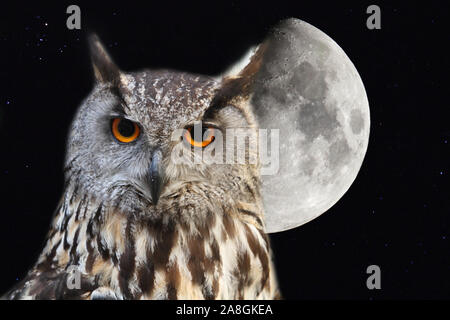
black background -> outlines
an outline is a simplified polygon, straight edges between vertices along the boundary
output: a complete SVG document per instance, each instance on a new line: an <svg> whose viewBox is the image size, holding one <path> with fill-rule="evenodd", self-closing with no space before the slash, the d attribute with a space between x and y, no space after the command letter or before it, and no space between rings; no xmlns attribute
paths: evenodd
<svg viewBox="0 0 450 320"><path fill-rule="evenodd" d="M308 22L325 32L341 46L356 66L365 84L371 110L371 133L368 151L356 181L345 195L332 209L313 221L294 230L272 235L280 286L286 299L450 299L450 293L448 156L450 133L448 122L448 76L449 63L447 23L449 11L444 2L427 1L419 5L376 2L381 7L382 30L366 29L366 9L372 2L363 1L329 4L318 1L275 1L271 3L229 1L222 5L213 1L195 4L160 1L75 3L3 3L0 12L0 144L0 292L4 292L27 272L41 250L51 217L61 194L63 181L62 169L67 131L77 106L92 88L93 82L86 41L87 31L97 32L120 67L126 71L161 67L214 75L241 57L248 47L258 43L275 23L283 18L296 17ZM66 9L69 4L79 4L82 15L82 30L68 30ZM379 265L382 273L381 290L368 290L366 268L371 264Z"/></svg>

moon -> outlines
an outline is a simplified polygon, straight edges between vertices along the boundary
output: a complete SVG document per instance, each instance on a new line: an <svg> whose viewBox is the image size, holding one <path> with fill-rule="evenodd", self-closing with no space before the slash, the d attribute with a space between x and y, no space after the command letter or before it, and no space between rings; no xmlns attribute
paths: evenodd
<svg viewBox="0 0 450 320"><path fill-rule="evenodd" d="M329 36L306 22L296 19L288 19L279 24L270 35L263 62L256 79L252 102L253 109L260 128L279 129L279 171L275 174L262 176L262 193L266 215L266 233L272 233L292 229L308 222L327 211L345 194L357 176L363 161L368 146L370 127L370 116L368 100L363 83L355 67L347 55Z"/></svg>

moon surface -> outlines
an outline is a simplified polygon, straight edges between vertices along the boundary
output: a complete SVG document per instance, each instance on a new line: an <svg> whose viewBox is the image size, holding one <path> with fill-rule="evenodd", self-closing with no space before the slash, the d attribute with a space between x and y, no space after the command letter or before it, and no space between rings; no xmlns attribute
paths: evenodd
<svg viewBox="0 0 450 320"><path fill-rule="evenodd" d="M266 232L273 233L295 228L319 216L333 206L347 191L355 179L362 164L368 145L370 126L370 116L368 100L363 83L355 67L347 55L333 40L320 30L305 22L295 19L290 19L282 22L270 35L262 66L257 76L252 103L260 128L279 129L279 169L276 174L263 176L262 192L266 214Z"/></svg>

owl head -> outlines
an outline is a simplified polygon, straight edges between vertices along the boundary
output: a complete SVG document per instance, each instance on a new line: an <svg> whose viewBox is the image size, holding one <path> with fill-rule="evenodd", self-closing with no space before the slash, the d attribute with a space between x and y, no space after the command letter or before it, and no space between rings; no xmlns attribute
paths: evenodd
<svg viewBox="0 0 450 320"><path fill-rule="evenodd" d="M95 80L95 87L79 108L72 125L69 136L65 167L66 181L73 181L76 188L93 195L103 201L116 201L120 199L121 205L130 208L137 206L157 206L175 194L187 184L195 184L214 193L226 192L232 196L239 197L242 186L241 181L247 179L258 180L258 161L253 147L255 140L256 124L249 105L252 82L261 62L263 48L259 48L255 53L249 55L225 76L217 78L165 70L147 70L129 73L121 71L113 62L95 34L89 40ZM245 135L243 144L236 144L236 135Z"/></svg>

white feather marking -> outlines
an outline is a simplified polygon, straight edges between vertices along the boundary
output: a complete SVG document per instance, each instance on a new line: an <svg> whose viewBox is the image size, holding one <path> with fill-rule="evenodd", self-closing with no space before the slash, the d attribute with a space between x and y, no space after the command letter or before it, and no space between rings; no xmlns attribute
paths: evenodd
<svg viewBox="0 0 450 320"><path fill-rule="evenodd" d="M213 77L213 79L219 82L220 81L224 78L229 77L234 77L238 76L241 71L250 63L251 59L257 50L258 46L253 46L255 47L252 47L247 51L243 57L221 74L215 77Z"/></svg>

